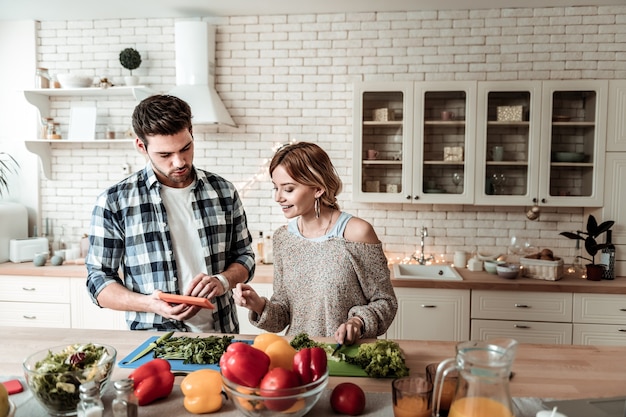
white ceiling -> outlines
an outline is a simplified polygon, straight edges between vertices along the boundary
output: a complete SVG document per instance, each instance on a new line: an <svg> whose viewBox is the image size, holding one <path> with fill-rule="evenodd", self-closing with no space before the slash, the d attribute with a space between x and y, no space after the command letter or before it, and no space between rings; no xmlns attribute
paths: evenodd
<svg viewBox="0 0 626 417"><path fill-rule="evenodd" d="M608 5L626 5L626 0L501 0L497 1L491 0L104 0L0 0L0 20L83 20L117 18L138 18L220 16L316 13L387 11L474 9L529 7Z"/></svg>

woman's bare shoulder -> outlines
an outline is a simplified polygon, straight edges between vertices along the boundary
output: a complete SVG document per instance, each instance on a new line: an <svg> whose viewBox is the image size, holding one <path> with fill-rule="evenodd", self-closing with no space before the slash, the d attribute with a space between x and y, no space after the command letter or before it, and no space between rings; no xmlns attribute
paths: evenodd
<svg viewBox="0 0 626 417"><path fill-rule="evenodd" d="M346 226L344 233L344 238L350 241L362 243L369 243L373 244L380 243L380 241L372 225L368 222L360 218L356 217L351 217Z"/></svg>

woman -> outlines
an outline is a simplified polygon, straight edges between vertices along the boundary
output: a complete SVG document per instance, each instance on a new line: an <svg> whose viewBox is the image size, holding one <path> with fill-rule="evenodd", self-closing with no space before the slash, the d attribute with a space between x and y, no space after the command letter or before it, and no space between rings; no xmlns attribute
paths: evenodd
<svg viewBox="0 0 626 417"><path fill-rule="evenodd" d="M314 143L300 142L285 146L277 151L270 164L269 170L274 187L275 197L289 223L275 231L273 238L274 264L274 291L271 300L259 296L248 284L238 284L233 293L236 303L250 309L249 318L253 325L270 332L279 332L288 327L287 334L293 335L304 332L311 336L334 337L338 343L352 344L361 337L372 338L384 334L394 318L397 310L397 302L390 279L390 273L381 244L372 226L364 220L340 211L336 197L341 191L342 183L327 153Z"/></svg>

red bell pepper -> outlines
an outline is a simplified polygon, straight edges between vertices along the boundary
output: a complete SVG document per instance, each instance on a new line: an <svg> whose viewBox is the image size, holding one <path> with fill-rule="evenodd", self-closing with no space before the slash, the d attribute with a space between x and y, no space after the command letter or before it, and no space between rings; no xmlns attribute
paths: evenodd
<svg viewBox="0 0 626 417"><path fill-rule="evenodd" d="M172 391L174 383L175 377L171 370L171 365L166 359L156 358L142 365L132 372L128 377L134 381L134 392L140 406L147 405L161 398L167 397Z"/></svg>
<svg viewBox="0 0 626 417"><path fill-rule="evenodd" d="M324 375L327 369L327 358L325 350L320 347L314 347L310 348L304 348L297 352L293 360L293 369L300 377L303 384L307 384L316 381Z"/></svg>
<svg viewBox="0 0 626 417"><path fill-rule="evenodd" d="M246 343L240 342L236 342L230 344L220 359L220 368L224 376L229 380L237 384L249 387L258 387L261 380L268 370L270 363L270 359L268 355L262 351Z"/></svg>

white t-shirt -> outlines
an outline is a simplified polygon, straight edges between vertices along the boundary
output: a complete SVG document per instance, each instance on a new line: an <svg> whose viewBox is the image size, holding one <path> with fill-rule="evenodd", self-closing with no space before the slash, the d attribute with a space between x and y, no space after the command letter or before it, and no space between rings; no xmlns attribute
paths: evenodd
<svg viewBox="0 0 626 417"><path fill-rule="evenodd" d="M192 209L192 190L196 183L195 182L184 188L173 188L161 184L161 196L166 209L167 219L171 236L178 274L179 289L182 294L194 277L200 273L207 273L206 263L201 251L201 243ZM195 316L184 322L193 332L210 332L214 331L212 310L202 308Z"/></svg>

